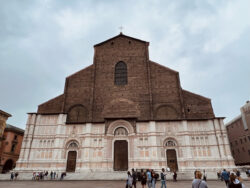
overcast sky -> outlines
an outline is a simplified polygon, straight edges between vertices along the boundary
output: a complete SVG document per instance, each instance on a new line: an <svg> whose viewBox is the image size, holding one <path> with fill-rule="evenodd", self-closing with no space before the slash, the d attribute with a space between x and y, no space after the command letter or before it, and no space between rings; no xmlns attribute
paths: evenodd
<svg viewBox="0 0 250 188"><path fill-rule="evenodd" d="M118 28L122 25L124 34L150 42L150 59L179 72L182 88L212 99L215 116L226 117L225 123L240 114L240 108L250 97L250 18L250 0L164 0L160 1L132 0L121 1L117 0L90 1L82 0L57 0L28 0L0 0L0 109L12 114L7 123L20 127L25 128L27 112L36 112L38 105L54 97L63 93L65 77L93 63L93 45L108 39L120 33Z"/></svg>

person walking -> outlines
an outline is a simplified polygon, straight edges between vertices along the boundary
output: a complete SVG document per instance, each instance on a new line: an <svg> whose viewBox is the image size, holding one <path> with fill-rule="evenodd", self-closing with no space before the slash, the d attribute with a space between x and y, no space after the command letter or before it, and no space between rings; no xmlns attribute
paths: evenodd
<svg viewBox="0 0 250 188"><path fill-rule="evenodd" d="M51 181L53 178L53 172L51 170L50 175Z"/></svg>
<svg viewBox="0 0 250 188"><path fill-rule="evenodd" d="M173 176L173 181L175 181L176 183L177 179L177 174L175 170Z"/></svg>
<svg viewBox="0 0 250 188"><path fill-rule="evenodd" d="M152 186L152 181L151 183L152 179L151 172L148 168L146 175L147 175L147 182L148 188L151 188Z"/></svg>
<svg viewBox="0 0 250 188"><path fill-rule="evenodd" d="M152 170L152 175L151 173L152 179L152 188L155 188L156 184L157 177L156 173Z"/></svg>
<svg viewBox="0 0 250 188"><path fill-rule="evenodd" d="M160 175L161 177L161 188L164 188L162 187L166 188L166 175L165 170L166 169L162 168L162 171Z"/></svg>
<svg viewBox="0 0 250 188"><path fill-rule="evenodd" d="M145 173L143 172L142 171L141 178L141 182L142 188L146 188L145 187L147 181L147 177Z"/></svg>
<svg viewBox="0 0 250 188"><path fill-rule="evenodd" d="M202 173L200 171L196 171L196 176L192 183L192 188L208 188L207 184L204 180L200 179L202 178Z"/></svg>
<svg viewBox="0 0 250 188"><path fill-rule="evenodd" d="M206 181L207 179L207 175L204 169L203 174L203 180Z"/></svg>
<svg viewBox="0 0 250 188"><path fill-rule="evenodd" d="M228 187L229 181L229 174L226 170L225 168L221 174L222 179L224 180L227 187Z"/></svg>
<svg viewBox="0 0 250 188"><path fill-rule="evenodd" d="M14 174L15 173L11 172L11 181L15 180L14 179Z"/></svg>
<svg viewBox="0 0 250 188"><path fill-rule="evenodd" d="M228 184L228 188L245 188L244 184L243 184L238 180L236 175L233 173L230 175L230 182Z"/></svg>
<svg viewBox="0 0 250 188"><path fill-rule="evenodd" d="M133 180L132 184L134 187L135 188L136 188L137 175L133 167L132 172L132 176Z"/></svg>
<svg viewBox="0 0 250 188"><path fill-rule="evenodd" d="M14 173L15 179L16 181L17 179L17 178L19 174L20 173L16 172Z"/></svg>
<svg viewBox="0 0 250 188"><path fill-rule="evenodd" d="M130 171L127 172L128 178L127 177L126 187L128 188L132 188L133 182L133 177L131 175Z"/></svg>

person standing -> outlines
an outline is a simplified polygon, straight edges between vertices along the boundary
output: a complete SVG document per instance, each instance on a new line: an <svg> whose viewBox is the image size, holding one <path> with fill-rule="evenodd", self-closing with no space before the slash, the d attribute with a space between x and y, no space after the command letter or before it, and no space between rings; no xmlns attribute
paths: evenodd
<svg viewBox="0 0 250 188"><path fill-rule="evenodd" d="M204 169L203 174L203 180L206 181L207 179L207 175Z"/></svg>
<svg viewBox="0 0 250 188"><path fill-rule="evenodd" d="M142 171L141 178L141 182L142 188L146 188L145 187L147 181L147 177L145 173L143 172Z"/></svg>
<svg viewBox="0 0 250 188"><path fill-rule="evenodd" d="M162 168L162 171L160 177L161 175L161 188L164 188L162 187L166 188L166 174L164 168Z"/></svg>
<svg viewBox="0 0 250 188"><path fill-rule="evenodd" d="M152 180L151 171L149 170L148 169L146 174L147 176L147 182L148 188L151 188L152 186L152 181L151 183Z"/></svg>
<svg viewBox="0 0 250 188"><path fill-rule="evenodd" d="M133 167L132 171L132 175L133 181L132 186L133 184L134 188L136 188L136 184L137 176L135 171Z"/></svg>
<svg viewBox="0 0 250 188"><path fill-rule="evenodd" d="M229 174L226 170L225 168L221 174L222 179L224 180L227 187L228 187L229 181Z"/></svg>
<svg viewBox="0 0 250 188"><path fill-rule="evenodd" d="M157 177L156 173L152 170L152 175L151 173L152 177L152 188L155 188Z"/></svg>
<svg viewBox="0 0 250 188"><path fill-rule="evenodd" d="M176 183L177 179L177 175L176 171L174 171L173 178L173 179Z"/></svg>
<svg viewBox="0 0 250 188"><path fill-rule="evenodd" d="M127 183L126 187L128 188L132 188L133 182L133 177L131 175L130 171L127 172L128 178L127 179Z"/></svg>
<svg viewBox="0 0 250 188"><path fill-rule="evenodd" d="M203 180L201 180L202 176L202 173L200 171L196 171L196 176L192 183L192 188L208 188L207 183Z"/></svg>
<svg viewBox="0 0 250 188"><path fill-rule="evenodd" d="M19 174L20 173L16 172L14 173L15 179L16 181L17 179L17 178Z"/></svg>
<svg viewBox="0 0 250 188"><path fill-rule="evenodd" d="M11 181L15 180L14 179L14 174L15 173L11 172Z"/></svg>
<svg viewBox="0 0 250 188"><path fill-rule="evenodd" d="M228 188L245 188L244 184L243 184L238 180L236 175L232 173L230 176L230 181L228 185Z"/></svg>

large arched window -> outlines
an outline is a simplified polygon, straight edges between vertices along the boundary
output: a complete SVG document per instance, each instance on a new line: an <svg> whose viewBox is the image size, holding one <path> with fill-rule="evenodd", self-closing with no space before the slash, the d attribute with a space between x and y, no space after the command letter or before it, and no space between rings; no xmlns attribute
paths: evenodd
<svg viewBox="0 0 250 188"><path fill-rule="evenodd" d="M122 61L118 62L115 66L115 85L126 85L127 83L127 65L123 62Z"/></svg>
<svg viewBox="0 0 250 188"><path fill-rule="evenodd" d="M85 122L87 121L87 117L88 113L86 108L84 106L80 105L76 105L76 106L71 107L68 113L67 118L67 123L80 123Z"/></svg>

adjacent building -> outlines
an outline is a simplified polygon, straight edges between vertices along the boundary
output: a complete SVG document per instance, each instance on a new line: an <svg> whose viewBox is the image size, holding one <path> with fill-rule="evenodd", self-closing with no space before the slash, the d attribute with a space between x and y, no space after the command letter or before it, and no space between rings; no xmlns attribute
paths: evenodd
<svg viewBox="0 0 250 188"><path fill-rule="evenodd" d="M37 112L29 113L20 156L15 170L24 171L51 170L74 172L81 172L90 170L94 172L103 171L125 171L132 168L141 169L154 169L159 170L163 167L169 167L172 171L176 170L184 172L188 171L192 174L195 169L205 169L209 171L216 171L225 168L234 168L234 163L230 149L225 127L223 123L223 118L215 116L210 99L186 90L182 89L178 72L150 60L149 55L149 42L127 36L122 33L94 46L94 53L93 64L66 78L64 92L60 95L40 105Z"/></svg>
<svg viewBox="0 0 250 188"><path fill-rule="evenodd" d="M4 131L2 144L1 165L3 166L2 171L2 173L5 173L13 169L16 165L16 161L18 160L21 148L24 132L24 130L14 126L8 124L7 123Z"/></svg>
<svg viewBox="0 0 250 188"><path fill-rule="evenodd" d="M235 164L238 165L250 165L250 103L248 100L247 103L239 110L241 110L241 114L225 125L228 133L228 136L230 143L232 154L235 160Z"/></svg>
<svg viewBox="0 0 250 188"><path fill-rule="evenodd" d="M2 146L4 130L6 126L6 122L9 117L11 117L11 114L8 113L4 111L0 110L0 173L2 170L3 165L2 167L1 163L2 165L2 157L1 159L2 153Z"/></svg>

